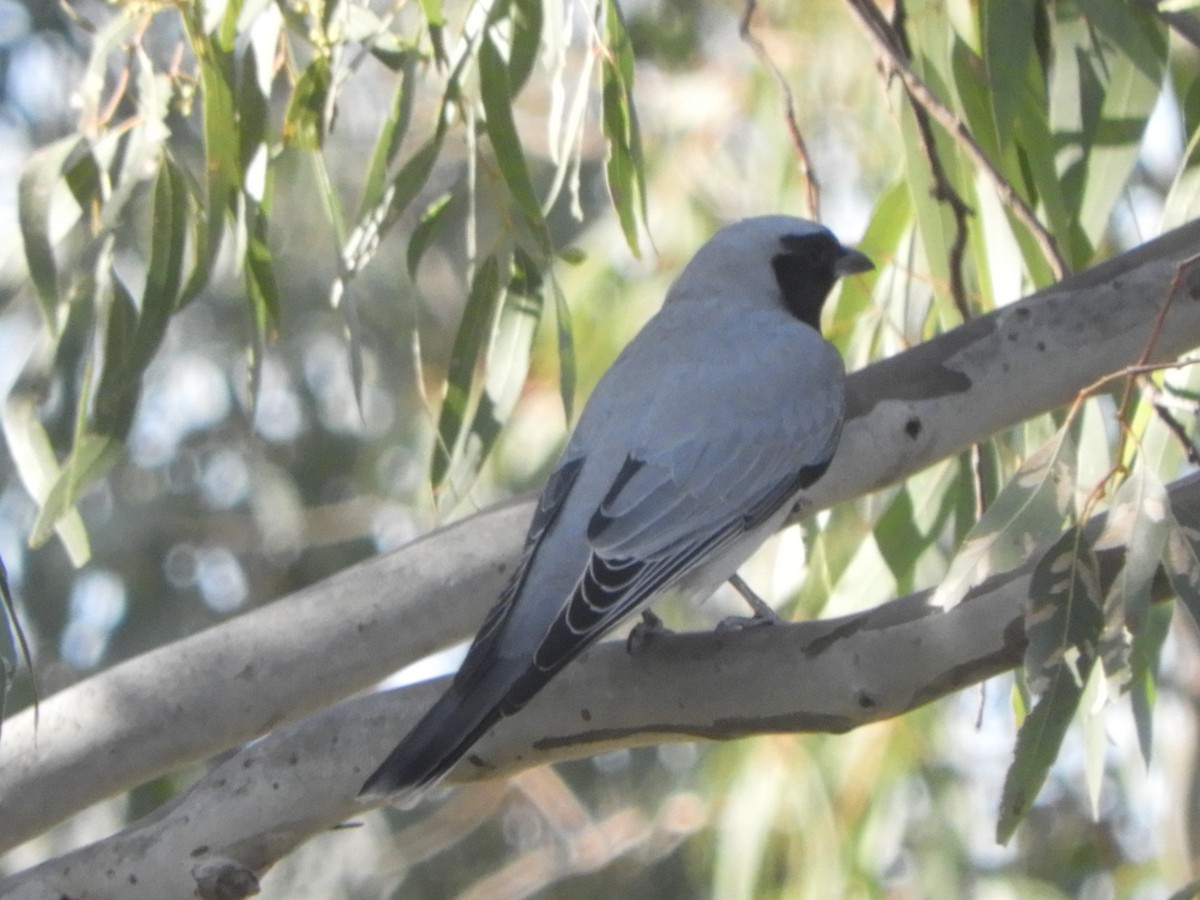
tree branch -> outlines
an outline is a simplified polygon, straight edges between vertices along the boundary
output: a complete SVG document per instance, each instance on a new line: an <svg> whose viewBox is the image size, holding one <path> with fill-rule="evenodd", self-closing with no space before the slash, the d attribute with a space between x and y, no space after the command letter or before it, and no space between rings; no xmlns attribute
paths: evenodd
<svg viewBox="0 0 1200 900"><path fill-rule="evenodd" d="M244 742L371 686L396 668L470 635L499 591L517 551L531 505L519 502L492 509L425 537L397 553L370 560L296 594L112 668L45 700L37 733L29 709L6 721L0 751L0 846L9 849L89 804L183 765ZM828 473L797 504L795 515L805 515L892 483L971 445L989 434L1069 402L1095 380L1139 360L1180 262L1200 249L1200 222L1193 223L1044 291L854 374L849 380L848 417L838 454ZM1189 268L1155 345L1154 360L1172 358L1200 343L1200 278ZM381 740L392 741L402 730L393 729Z"/></svg>
<svg viewBox="0 0 1200 900"><path fill-rule="evenodd" d="M540 764L587 756L607 750L699 739L722 740L776 732L844 732L865 724L897 716L1020 664L1025 648L1024 616L1035 560L1016 571L991 578L948 613L927 604L931 591L923 591L848 617L731 632L658 636L631 656L619 641L597 645L569 667L518 715L501 721L449 776L457 782L506 776ZM0 895L15 900L60 896L82 897L116 884L124 900L199 896L228 899L256 893L259 876L302 841L363 811L353 799L365 776L446 684L441 680L346 702L277 731L226 760L168 807L119 834L0 882ZM1170 491L1173 510L1185 520L1200 520L1199 473L1177 482ZM1104 594L1124 563L1124 546L1097 551ZM1086 529L1094 540L1105 527L1106 516L1096 516ZM1159 576L1154 587L1157 600L1169 596L1167 579Z"/></svg>

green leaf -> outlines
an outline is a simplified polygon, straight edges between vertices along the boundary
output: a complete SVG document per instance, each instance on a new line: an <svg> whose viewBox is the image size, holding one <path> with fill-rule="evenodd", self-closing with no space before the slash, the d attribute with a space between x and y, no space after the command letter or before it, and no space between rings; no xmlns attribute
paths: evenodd
<svg viewBox="0 0 1200 900"><path fill-rule="evenodd" d="M69 517L77 517L76 504L89 487L109 472L121 457L123 450L122 443L108 436L96 434L77 435L70 457L42 502L39 514L31 530L30 546L39 546Z"/></svg>
<svg viewBox="0 0 1200 900"><path fill-rule="evenodd" d="M48 436L37 416L35 400L23 393L11 394L3 408L3 428L6 442L23 485L41 507L60 476L60 469ZM77 568L85 564L90 557L90 545L82 520L77 511L73 509L51 524L67 551L73 565Z"/></svg>
<svg viewBox="0 0 1200 900"><path fill-rule="evenodd" d="M1067 432L1063 429L1028 459L1014 475L969 533L931 599L930 604L948 609L958 604L970 589L989 577L1015 568L1036 554L1060 533L1064 519L1071 504L1074 487L1073 454Z"/></svg>
<svg viewBox="0 0 1200 900"><path fill-rule="evenodd" d="M1157 694L1158 671L1163 646L1169 633L1174 610L1172 604L1154 604L1149 611L1145 626L1133 636L1130 657L1131 678L1130 683L1131 705L1141 753L1145 764L1149 767L1153 746L1153 711Z"/></svg>
<svg viewBox="0 0 1200 900"><path fill-rule="evenodd" d="M996 836L999 843L1006 844L1034 802L1057 755L1066 731L1079 704L1082 688L1075 679L1064 673L1037 701L1018 731L1013 763L1007 772L1003 788Z"/></svg>
<svg viewBox="0 0 1200 900"><path fill-rule="evenodd" d="M1078 5L1089 26L1113 44L1122 56L1132 62L1146 80L1156 83L1160 81L1166 68L1168 48L1165 26L1160 17L1150 10L1140 8L1135 4L1113 3L1108 0L1078 0Z"/></svg>
<svg viewBox="0 0 1200 900"><path fill-rule="evenodd" d="M873 523L865 518L857 504L847 503L834 507L822 526L811 519L803 523L808 549L805 577L793 605L795 612L814 618L822 611L856 556L864 541L869 539Z"/></svg>
<svg viewBox="0 0 1200 900"><path fill-rule="evenodd" d="M448 60L444 42L445 19L442 7L441 0L420 0L420 5L430 30L431 43L433 47L435 59L444 66Z"/></svg>
<svg viewBox="0 0 1200 900"><path fill-rule="evenodd" d="M413 232L409 242L407 253L407 267L410 278L414 279L421 260L430 243L436 235L441 225L453 195L448 192L438 197L427 206Z"/></svg>
<svg viewBox="0 0 1200 900"><path fill-rule="evenodd" d="M219 251L227 215L235 210L241 185L241 162L243 152L234 100L236 79L233 55L233 41L236 31L238 4L230 3L226 8L219 31L211 36L204 30L202 3L189 5L184 19L199 68L204 140L204 167L207 195L203 208L202 226L196 232L196 260L183 292L183 303L195 297L207 284Z"/></svg>
<svg viewBox="0 0 1200 900"><path fill-rule="evenodd" d="M1166 197L1162 218L1162 227L1165 231L1179 226L1200 216L1200 129L1197 129L1190 139L1179 168Z"/></svg>
<svg viewBox="0 0 1200 900"><path fill-rule="evenodd" d="M1097 659L1093 664L1085 682L1077 714L1080 721L1084 748L1084 775L1093 818L1098 821L1100 817L1100 794L1104 779L1105 761L1107 741L1105 712L1108 704L1108 679L1103 659Z"/></svg>
<svg viewBox="0 0 1200 900"><path fill-rule="evenodd" d="M1195 624L1200 628L1200 523L1189 519L1182 508L1175 507L1167 520L1167 537L1162 562L1174 593L1191 616Z"/></svg>
<svg viewBox="0 0 1200 900"><path fill-rule="evenodd" d="M179 299L184 263L184 251L190 211L188 194L182 173L165 154L155 184L153 199L153 221L155 226L151 233L146 281L141 303L135 303L121 280L114 275L109 278L111 293L107 303L103 364L90 416L92 432L122 441L128 433L140 394L143 375L161 344Z"/></svg>
<svg viewBox="0 0 1200 900"><path fill-rule="evenodd" d="M608 145L609 156L605 168L610 195L629 248L635 257L640 257L638 222L646 222L646 203L645 168L633 94L634 59L630 37L620 9L615 0L606 0L605 43L608 52L602 56L602 130Z"/></svg>
<svg viewBox="0 0 1200 900"><path fill-rule="evenodd" d="M540 46L543 21L542 0L515 0L511 9L512 33L508 76L511 91L515 97L523 89L535 64Z"/></svg>
<svg viewBox="0 0 1200 900"><path fill-rule="evenodd" d="M401 67L401 76L387 116L376 141L365 179L359 213L360 220L369 210L379 205L384 195L388 170L400 149L410 124L413 105L415 72L417 55L410 52L405 58Z"/></svg>
<svg viewBox="0 0 1200 900"><path fill-rule="evenodd" d="M464 425L467 419L477 367L482 353L490 338L503 287L501 283L499 262L493 254L483 261L475 275L452 350L445 395L441 409L431 469L431 482L435 492L441 491L452 468L462 457L464 439ZM451 488L455 494L460 493L460 486L452 483Z"/></svg>
<svg viewBox="0 0 1200 900"><path fill-rule="evenodd" d="M557 348L560 371L559 376L560 395L563 405L566 421L570 423L573 419L574 402L577 380L577 369L570 309L560 285L551 275L551 282L555 303L555 313Z"/></svg>
<svg viewBox="0 0 1200 900"><path fill-rule="evenodd" d="M292 148L318 150L323 146L328 126L327 111L330 105L332 80L329 56L319 53L308 65L294 87L284 118L282 136L284 145Z"/></svg>
<svg viewBox="0 0 1200 900"><path fill-rule="evenodd" d="M58 269L53 247L54 241L50 231L50 221L55 192L70 158L78 149L84 146L83 141L76 137L67 137L40 149L31 156L20 176L18 191L19 209L19 222L29 273L39 299L44 321L51 334L58 332Z"/></svg>
<svg viewBox="0 0 1200 900"><path fill-rule="evenodd" d="M404 165L384 193L378 205L362 216L358 225L350 234L342 251L341 272L331 289L330 303L335 308L339 306L348 282L369 263L378 249L383 237L396 222L426 184L442 148L443 132L439 129Z"/></svg>
<svg viewBox="0 0 1200 900"><path fill-rule="evenodd" d="M521 144L512 114L513 96L509 80L508 68L490 36L486 36L479 50L480 83L481 97L486 118L486 130L496 155L498 165L511 195L537 240L545 257L550 255L549 239L539 202L534 190Z"/></svg>
<svg viewBox="0 0 1200 900"><path fill-rule="evenodd" d="M248 204L247 241L244 262L245 280L254 331L254 339L251 350L249 389L252 403L256 403L259 391L262 361L269 335L278 325L281 313L280 295L274 272L274 259L268 240L269 195L264 205Z"/></svg>
<svg viewBox="0 0 1200 900"><path fill-rule="evenodd" d="M1079 526L1073 526L1065 532L1039 560L1032 573L1029 602L1025 616L1025 631L1028 644L1023 658L1027 684L1034 694L1045 693L1068 671L1075 672L1080 682L1085 675L1092 659L1096 658L1098 645L1105 626L1097 560L1091 547Z"/></svg>
<svg viewBox="0 0 1200 900"><path fill-rule="evenodd" d="M1079 231L1073 234L1075 264L1086 264L1103 238L1114 207L1136 163L1144 127L1159 94L1165 69L1166 47L1165 31L1152 15L1135 9L1131 4L1113 4L1104 0L1087 0L1081 4L1085 18L1058 6L1055 27L1056 62L1052 82L1051 124L1061 143L1057 165L1064 197L1074 200L1074 212Z"/></svg>
<svg viewBox="0 0 1200 900"><path fill-rule="evenodd" d="M1026 72L1034 52L1034 0L983 0L980 9L982 32L982 53L987 73L987 95L990 100L996 133L1001 143L1005 142L1021 109L1021 97L1026 81Z"/></svg>
<svg viewBox="0 0 1200 900"><path fill-rule="evenodd" d="M467 432L462 458L474 471L492 449L504 424L508 421L523 387L528 373L532 345L544 303L542 277L537 262L519 250L515 253L512 277L505 293L487 352L486 369L483 391Z"/></svg>
<svg viewBox="0 0 1200 900"><path fill-rule="evenodd" d="M874 535L877 547L896 580L898 594L905 594L917 589L917 570L924 552L944 539L944 528L955 510L959 493L966 482L961 479L967 474L956 459L951 459L915 476L900 489L875 524Z"/></svg>
<svg viewBox="0 0 1200 900"><path fill-rule="evenodd" d="M1150 603L1152 583L1158 570L1169 532L1169 500L1166 490L1149 466L1138 459L1129 475L1116 491L1107 516L1104 531L1097 540L1096 549L1124 548L1124 562L1113 581L1105 602L1106 616L1119 627L1126 627L1135 635L1143 629Z"/></svg>

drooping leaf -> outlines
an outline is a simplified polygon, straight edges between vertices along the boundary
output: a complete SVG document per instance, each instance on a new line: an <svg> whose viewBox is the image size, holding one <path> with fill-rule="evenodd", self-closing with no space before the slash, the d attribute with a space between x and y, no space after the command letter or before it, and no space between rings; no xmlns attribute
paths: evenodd
<svg viewBox="0 0 1200 900"><path fill-rule="evenodd" d="M1099 642L1105 627L1098 566L1093 550L1079 526L1072 526L1038 560L1031 577L1029 601L1025 616L1025 632L1028 643L1024 659L1025 680L1033 694L1042 694L1067 671L1087 668L1098 653ZM1076 673L1080 681L1087 675Z"/></svg>
<svg viewBox="0 0 1200 900"><path fill-rule="evenodd" d="M431 43L433 47L435 59L444 65L447 61L447 56L444 39L445 21L441 0L420 0L420 5L430 31Z"/></svg>
<svg viewBox="0 0 1200 900"><path fill-rule="evenodd" d="M77 435L70 456L42 502L39 514L31 529L30 546L37 546L47 540L52 532L60 530L66 520L78 519L80 530L84 527L75 507L87 489L108 473L121 457L123 446L120 442L106 435L87 433Z"/></svg>
<svg viewBox="0 0 1200 900"><path fill-rule="evenodd" d="M284 119L282 137L285 146L299 149L318 150L323 146L328 126L328 111L331 101L332 76L329 56L319 53L307 66L293 89Z"/></svg>
<svg viewBox="0 0 1200 900"><path fill-rule="evenodd" d="M27 162L19 180L18 193L19 223L30 277L36 290L46 327L52 334L57 333L59 295L58 282L58 266L54 252L54 240L50 232L50 223L55 191L69 159L83 144L79 138L73 136L62 139L36 151Z"/></svg>
<svg viewBox="0 0 1200 900"><path fill-rule="evenodd" d="M413 53L408 53L400 68L401 76L388 113L375 144L367 171L359 211L359 219L363 217L367 210L377 207L381 203L387 182L387 173L402 145L410 124L413 105L417 56Z"/></svg>
<svg viewBox="0 0 1200 900"><path fill-rule="evenodd" d="M541 34L543 22L542 0L514 0L510 12L512 31L508 78L511 92L515 97L524 87L533 69L541 43Z"/></svg>
<svg viewBox="0 0 1200 900"><path fill-rule="evenodd" d="M226 216L234 211L241 186L241 169L239 164L243 157L235 100L236 80L233 50L239 4L229 3L216 30L210 33L205 30L202 4L191 4L184 19L199 69L204 141L204 171L207 188L200 228L195 232L196 246L194 267L183 290L183 303L190 301L206 286L214 266L224 232Z"/></svg>
<svg viewBox="0 0 1200 900"><path fill-rule="evenodd" d="M48 435L38 418L34 399L23 393L13 393L4 404L2 421L6 443L22 482L32 497L42 506L60 475L60 468ZM76 510L72 509L52 524L76 569L85 564L90 557L90 543L81 518Z"/></svg>
<svg viewBox="0 0 1200 900"><path fill-rule="evenodd" d="M1083 687L1065 671L1038 700L1018 731L1013 763L1007 772L1003 788L996 837L999 843L1006 844L1034 802L1057 755L1063 739L1079 703Z"/></svg>
<svg viewBox="0 0 1200 900"><path fill-rule="evenodd" d="M550 245L540 205L533 187L525 157L512 113L513 101L508 68L490 36L485 36L479 51L480 83L481 96L486 118L486 129L505 182L513 199L520 210L544 255L550 257Z"/></svg>
<svg viewBox="0 0 1200 900"><path fill-rule="evenodd" d="M1083 738L1085 781L1093 818L1100 819L1100 794L1104 779L1107 742L1106 713L1109 697L1109 680L1103 659L1095 659L1085 681L1077 714L1080 722Z"/></svg>
<svg viewBox="0 0 1200 900"><path fill-rule="evenodd" d="M466 435L462 456L468 467L464 480L473 476L475 468L487 457L516 404L528 372L532 344L544 304L542 275L536 261L518 249L514 255L512 276L503 297L486 358L486 372L482 392Z"/></svg>
<svg viewBox="0 0 1200 900"><path fill-rule="evenodd" d="M1014 760L1005 778L996 838L1006 843L1035 799L1058 752L1064 736L1097 665L1097 648L1104 626L1096 558L1080 526L1073 526L1040 558L1031 577L1029 606L1024 617L1027 642L1024 670L1027 685L1038 700L1018 731ZM1095 698L1100 688L1094 686L1091 697Z"/></svg>
<svg viewBox="0 0 1200 900"><path fill-rule="evenodd" d="M269 337L278 326L281 310L280 294L274 271L274 257L268 240L269 202L260 206L251 204L248 212L246 251L243 265L254 335L251 348L249 389L252 405L256 403L259 390L262 362Z"/></svg>
<svg viewBox="0 0 1200 900"><path fill-rule="evenodd" d="M640 257L639 222L646 222L646 204L645 167L633 94L634 58L628 31L616 0L606 0L605 43L608 53L602 58L602 128L609 154L605 169L610 195L629 248L634 255Z"/></svg>
<svg viewBox="0 0 1200 900"><path fill-rule="evenodd" d="M1198 626L1200 626L1200 523L1185 517L1185 513L1180 507L1174 507L1167 519L1167 536L1162 561L1173 591Z"/></svg>
<svg viewBox="0 0 1200 900"><path fill-rule="evenodd" d="M1125 627L1133 634L1139 633L1144 626L1150 602L1151 588L1165 548L1170 526L1168 522L1169 500L1165 489L1150 467L1139 460L1114 495L1103 532L1097 540L1096 549L1124 548L1124 563L1114 579L1105 602L1106 616L1114 627Z"/></svg>
<svg viewBox="0 0 1200 900"><path fill-rule="evenodd" d="M992 575L1011 570L1036 554L1060 533L1064 519L1071 504L1074 487L1073 455L1065 428L1033 454L1015 474L969 533L931 599L931 604L949 609L958 604L971 588Z"/></svg>
<svg viewBox="0 0 1200 900"><path fill-rule="evenodd" d="M555 303L555 317L559 372L560 395L563 405L566 420L570 423L573 419L574 400L577 381L577 370L570 310L561 287L551 273L551 285Z"/></svg>
<svg viewBox="0 0 1200 900"><path fill-rule="evenodd" d="M1144 627L1133 636L1130 657L1131 676L1130 681L1131 706L1140 749L1144 761L1149 767L1153 746L1153 712L1157 694L1158 672L1162 649L1168 635L1174 611L1172 604L1155 604L1149 610Z"/></svg>
<svg viewBox="0 0 1200 900"><path fill-rule="evenodd" d="M464 429L469 413L477 366L484 348L490 339L497 309L504 287L501 281L499 260L490 254L480 265L474 277L452 351L444 398L439 419L431 470L431 482L435 491L442 490L455 462L459 459L465 435ZM459 485L448 485L455 493L459 493Z"/></svg>
<svg viewBox="0 0 1200 900"><path fill-rule="evenodd" d="M426 250L437 233L453 197L452 193L444 193L435 199L427 206L410 238L406 257L407 267L410 277L415 279L417 270Z"/></svg>
<svg viewBox="0 0 1200 900"><path fill-rule="evenodd" d="M1034 0L983 0L980 7L982 39L982 53L987 73L987 96L991 99L992 113L996 133L1001 143L1006 142L1021 109L1021 96L1025 84L1027 67L1034 52Z"/></svg>

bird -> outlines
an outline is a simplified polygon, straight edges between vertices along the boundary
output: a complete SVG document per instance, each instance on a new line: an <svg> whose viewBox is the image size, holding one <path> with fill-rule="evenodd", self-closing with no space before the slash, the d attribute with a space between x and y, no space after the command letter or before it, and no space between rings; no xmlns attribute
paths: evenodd
<svg viewBox="0 0 1200 900"><path fill-rule="evenodd" d="M761 543L783 523L794 497L824 476L838 445L845 412L845 367L839 352L821 335L820 312L837 279L874 268L866 254L842 244L825 226L786 214L746 218L719 229L696 253L668 290L661 309L637 333L598 382L538 500L521 555L508 583L484 620L450 686L364 783L361 795L413 802L438 783L490 728L522 707L578 654L657 595L676 587L701 600L731 578Z"/></svg>

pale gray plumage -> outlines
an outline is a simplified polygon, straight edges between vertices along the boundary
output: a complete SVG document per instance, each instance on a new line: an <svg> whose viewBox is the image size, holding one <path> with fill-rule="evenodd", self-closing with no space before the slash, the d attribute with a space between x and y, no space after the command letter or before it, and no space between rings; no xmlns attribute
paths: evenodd
<svg viewBox="0 0 1200 900"><path fill-rule="evenodd" d="M841 246L826 229L803 219L768 215L730 224L705 244L673 284L662 307L620 355L596 387L542 495L517 572L482 627L454 683L365 784L364 792L416 791L438 780L496 720L517 710L581 650L660 591L675 584L705 596L727 579L781 522L794 495L822 475L836 448L844 412L844 367L838 352L819 335L820 308L837 277L872 267L865 255Z"/></svg>

